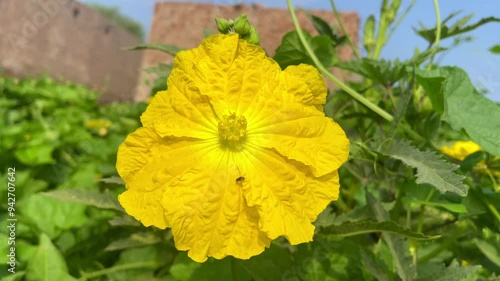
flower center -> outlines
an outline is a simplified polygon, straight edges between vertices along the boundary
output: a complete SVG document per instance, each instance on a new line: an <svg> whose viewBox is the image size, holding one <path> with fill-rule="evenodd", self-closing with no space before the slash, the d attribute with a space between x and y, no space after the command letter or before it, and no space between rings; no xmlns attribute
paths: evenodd
<svg viewBox="0 0 500 281"><path fill-rule="evenodd" d="M238 144L241 140L245 138L246 134L247 121L246 121L245 117L241 116L237 116L234 112L229 115L224 115L222 119L218 124L219 137L221 141L226 142L229 144Z"/></svg>

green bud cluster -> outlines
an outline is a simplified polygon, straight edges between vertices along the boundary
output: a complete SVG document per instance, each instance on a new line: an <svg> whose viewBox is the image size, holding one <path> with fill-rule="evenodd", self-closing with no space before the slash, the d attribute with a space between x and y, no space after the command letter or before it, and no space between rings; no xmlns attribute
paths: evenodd
<svg viewBox="0 0 500 281"><path fill-rule="evenodd" d="M234 19L236 20L217 18L215 19L218 31L223 34L235 33L239 34L241 39L243 39L252 44L259 45L260 41L260 36L257 32L254 26L251 25L246 14L244 14Z"/></svg>
<svg viewBox="0 0 500 281"><path fill-rule="evenodd" d="M376 44L375 39L375 26L376 24L374 15L370 15L366 21L365 24L363 34L363 45L365 49L368 53L372 53L373 50Z"/></svg>

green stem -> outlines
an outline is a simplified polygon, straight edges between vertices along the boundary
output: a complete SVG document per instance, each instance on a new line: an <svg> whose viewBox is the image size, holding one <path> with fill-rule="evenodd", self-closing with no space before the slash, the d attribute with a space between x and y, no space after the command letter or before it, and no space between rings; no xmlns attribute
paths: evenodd
<svg viewBox="0 0 500 281"><path fill-rule="evenodd" d="M120 271L142 268L151 268L155 269L159 266L157 262L135 262L137 263L132 263L128 264L115 266L111 268L108 268L88 273L82 273L82 277L81 277L77 280L84 281L85 281L89 279L101 276Z"/></svg>
<svg viewBox="0 0 500 281"><path fill-rule="evenodd" d="M383 118L390 122L393 120L393 116L388 113L384 110L371 102L334 76L323 66L314 53L305 38L300 27L298 20L296 16L294 8L290 0L286 0L289 11L290 11L291 17L301 42L309 55L320 72L336 84L343 90L349 94L352 97L379 115Z"/></svg>
<svg viewBox="0 0 500 281"><path fill-rule="evenodd" d="M378 28L377 33L377 38L376 43L375 50L373 54L372 59L377 60L380 55L383 46L385 45L386 41L386 34L389 23L386 18L386 14L387 13L383 12L387 10L388 1L383 1L383 6L381 10L380 19Z"/></svg>
<svg viewBox="0 0 500 281"><path fill-rule="evenodd" d="M416 3L416 0L412 0L412 1L410 4L401 16L402 17L399 17L395 25L392 27L391 28L387 37L387 41L389 41L392 36L392 35L396 29L397 29L409 12L413 7Z"/></svg>
<svg viewBox="0 0 500 281"><path fill-rule="evenodd" d="M423 221L425 210L425 204L422 204L420 208L420 212L417 229L417 232L421 233L422 231L423 225ZM433 187L429 192L425 200L425 202L429 201L432 197L434 194L435 190Z"/></svg>
<svg viewBox="0 0 500 281"><path fill-rule="evenodd" d="M358 50L354 45L349 34L347 33L339 14L334 2L334 0L330 0L330 3L332 7L334 13L338 23L344 35L345 36L346 36L347 41L351 48L355 57L358 59L360 58Z"/></svg>
<svg viewBox="0 0 500 281"><path fill-rule="evenodd" d="M440 39L441 35L441 19L439 5L438 0L433 0L434 4L435 11L437 24L436 27L436 36L434 44L434 48L436 51L439 46Z"/></svg>
<svg viewBox="0 0 500 281"><path fill-rule="evenodd" d="M441 18L440 14L439 1L437 0L433 0L435 11L437 24L436 22L436 36L435 40L433 44L434 45L431 54L430 62L427 68L429 69L432 67L435 55L435 54L438 50L441 36Z"/></svg>

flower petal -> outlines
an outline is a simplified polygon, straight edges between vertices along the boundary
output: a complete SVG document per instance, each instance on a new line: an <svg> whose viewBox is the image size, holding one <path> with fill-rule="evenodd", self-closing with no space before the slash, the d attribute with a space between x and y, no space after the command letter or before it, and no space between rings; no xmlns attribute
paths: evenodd
<svg viewBox="0 0 500 281"><path fill-rule="evenodd" d="M273 60L267 57L264 50L260 46L249 44L244 40L240 40L238 34L228 35L218 35L208 36L199 47L192 50L189 57L186 53L181 53L178 60L183 62L182 68L197 86L202 94L207 96L218 117L232 113L241 114L250 106L256 95L262 92L271 94L280 83L281 71L278 64Z"/></svg>
<svg viewBox="0 0 500 281"><path fill-rule="evenodd" d="M324 114L313 107L297 103L287 103L280 106L267 101L262 103L259 113L248 120L248 125L247 130L248 136L248 140L251 144L267 148L274 148L282 155L286 157L300 162L310 167L315 176L322 176L330 173L336 170L347 160L349 151L349 141L341 127L331 119L324 116Z"/></svg>
<svg viewBox="0 0 500 281"><path fill-rule="evenodd" d="M194 141L190 140L162 138L151 128L141 128L128 135L126 139L119 147L117 158L117 171L125 182L128 190L119 196L119 201L126 211L147 226L154 225L160 228L169 227L169 223L164 217L164 211L160 203L165 187L176 176L197 163L197 159L214 147L212 143L204 141Z"/></svg>
<svg viewBox="0 0 500 281"><path fill-rule="evenodd" d="M212 107L208 101L208 98L200 93L197 87L186 73L179 68L174 68L168 78L168 90L158 92L152 100L141 118L144 127L154 127L159 135L163 137L167 136L188 137L202 139L208 139L217 137L217 120Z"/></svg>
<svg viewBox="0 0 500 281"><path fill-rule="evenodd" d="M301 64L297 66L288 66L283 72L285 78L286 88L286 92L285 97L292 97L293 102L298 102L307 105L314 105L318 110L323 111L323 106L326 102L327 89L325 81L316 68L310 65L305 64Z"/></svg>
<svg viewBox="0 0 500 281"><path fill-rule="evenodd" d="M258 230L258 214L255 208L247 206L240 185L236 180L239 176L230 151L218 150L206 155L196 166L180 175L167 187L163 196L162 203L173 232L176 248L180 250L189 250L188 254L194 261L203 262L210 256L220 259L229 255L243 259L247 259L262 252L264 248L269 246L270 241L263 232Z"/></svg>
<svg viewBox="0 0 500 281"><path fill-rule="evenodd" d="M320 178L314 178L308 168L302 164L292 160L288 160L272 150L249 147L243 152L247 160L242 169L245 176L243 187L243 192L249 206L255 206L260 216L259 227L269 238L274 239L280 236L285 236L292 245L311 241L314 233L314 226L310 223L315 220L318 214L333 200L337 199L339 187L338 175L336 171Z"/></svg>

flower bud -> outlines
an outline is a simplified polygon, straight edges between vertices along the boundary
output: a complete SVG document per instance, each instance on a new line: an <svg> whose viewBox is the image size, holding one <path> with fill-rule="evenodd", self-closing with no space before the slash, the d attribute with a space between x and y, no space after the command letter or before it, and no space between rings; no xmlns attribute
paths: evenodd
<svg viewBox="0 0 500 281"><path fill-rule="evenodd" d="M365 49L369 54L372 51L376 43L375 42L375 17L371 14L366 21L365 24L363 34L363 44Z"/></svg>
<svg viewBox="0 0 500 281"><path fill-rule="evenodd" d="M249 32L249 33L245 35L242 35L239 37L245 40L251 44L258 45L260 44L260 36L257 32L256 30L252 25Z"/></svg>
<svg viewBox="0 0 500 281"><path fill-rule="evenodd" d="M227 34L232 26L228 20L220 18L215 18L216 23L218 31L223 34Z"/></svg>
<svg viewBox="0 0 500 281"><path fill-rule="evenodd" d="M234 24L234 29L235 33L237 33L241 35L246 35L250 32L251 28L251 26L246 14L244 14L235 19Z"/></svg>
<svg viewBox="0 0 500 281"><path fill-rule="evenodd" d="M386 17L387 21L390 23L392 23L394 21L399 10L399 8L401 4L401 0L393 0L387 12Z"/></svg>

